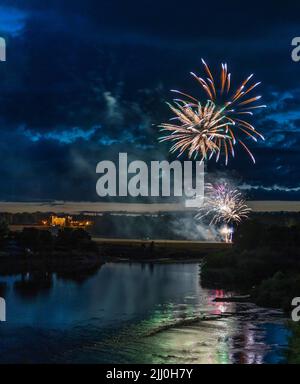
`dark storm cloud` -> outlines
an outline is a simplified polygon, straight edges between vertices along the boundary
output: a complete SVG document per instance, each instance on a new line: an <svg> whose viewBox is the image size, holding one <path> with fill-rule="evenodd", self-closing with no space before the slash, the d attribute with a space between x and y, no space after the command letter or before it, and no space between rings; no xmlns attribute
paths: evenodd
<svg viewBox="0 0 300 384"><path fill-rule="evenodd" d="M265 35L269 28L274 29L284 25L298 24L300 6L294 1L285 1L284 6L264 1L253 1L241 7L241 1L216 1L212 3L191 0L187 3L177 3L172 0L157 1L149 0L132 1L128 2L121 0L63 0L53 0L47 6L39 0L3 0L3 4L14 5L29 11L54 12L65 15L67 21L70 16L79 15L93 21L98 25L105 26L112 29L119 28L122 32L141 30L152 34L156 34L160 37L165 36L189 38L202 36L213 35L220 37L222 33L227 37L248 36L252 38L255 35Z"/></svg>
<svg viewBox="0 0 300 384"><path fill-rule="evenodd" d="M8 61L0 66L1 91L0 96L0 109L2 136L1 146L4 159L0 168L0 176L7 181L0 192L0 198L11 199L49 198L95 200L95 165L102 159L113 157L123 150L141 158L154 159L167 151L167 146L157 144L158 130L154 125L169 118L169 113L163 102L170 97L169 88L188 89L200 97L199 89L187 73L191 71L201 72L200 59L204 57L214 66L226 60L230 66L236 84L252 72L262 81L261 91L269 108L254 117L258 127L268 140L264 143L250 144L257 157L257 166L252 166L248 158L239 150L239 161L229 164L229 170L241 176L252 196L263 196L270 186L279 186L274 193L289 193L291 188L297 188L298 182L294 175L299 173L299 154L300 89L298 84L300 65L291 61L291 39L299 34L300 5L286 1L283 6L251 2L241 7L241 2L191 2L180 4L173 1L111 1L53 0L47 4L37 0L2 0L0 8L0 33L8 39ZM211 164L211 170L222 168Z"/></svg>

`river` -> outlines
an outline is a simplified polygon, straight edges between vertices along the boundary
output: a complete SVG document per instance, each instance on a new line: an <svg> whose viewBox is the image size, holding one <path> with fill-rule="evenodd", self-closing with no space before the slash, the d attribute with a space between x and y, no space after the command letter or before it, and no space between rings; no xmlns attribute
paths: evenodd
<svg viewBox="0 0 300 384"><path fill-rule="evenodd" d="M230 294L220 290L210 290L202 288L199 263L143 264L133 263L107 263L91 276L62 278L54 274L28 274L4 277L0 276L1 295L6 299L6 322L0 322L0 362L5 363L192 363L284 363L284 352L287 346L289 333L286 327L284 319L280 311L263 309L249 303L217 303L212 300L216 297L222 297Z"/></svg>

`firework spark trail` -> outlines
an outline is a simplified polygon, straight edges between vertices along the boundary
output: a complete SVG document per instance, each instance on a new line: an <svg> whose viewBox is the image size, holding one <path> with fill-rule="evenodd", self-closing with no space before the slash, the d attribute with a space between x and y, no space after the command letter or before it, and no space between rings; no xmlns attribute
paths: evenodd
<svg viewBox="0 0 300 384"><path fill-rule="evenodd" d="M180 100L176 100L174 105L167 103L176 116L176 117L171 120L178 120L181 125L178 125L169 123L161 124L162 131L172 132L172 133L160 138L160 142L167 141L175 142L169 151L174 152L179 151L179 156L187 150L189 158L195 157L201 152L202 160L207 159L208 156L219 151L219 147L215 141L218 140L231 140L230 136L225 133L225 127L230 125L223 114L223 109L217 109L214 103L209 100L204 107L199 102L196 109L192 105Z"/></svg>
<svg viewBox="0 0 300 384"><path fill-rule="evenodd" d="M225 224L236 223L240 223L243 219L247 218L251 210L247 205L240 192L236 189L231 189L227 183L217 184L218 185L208 184L205 186L207 191L203 206L199 210L198 214L196 216L197 219L201 219L207 216L212 218L210 224L216 224L221 223Z"/></svg>
<svg viewBox="0 0 300 384"><path fill-rule="evenodd" d="M260 82L252 84L249 81L253 78L253 74L247 77L239 87L234 91L232 91L232 80L226 63L221 65L221 71L220 82L215 80L209 67L203 59L202 60L207 77L207 79L201 78L191 71L191 74L197 81L205 92L209 99L208 103L214 106L214 110L218 111L218 116L222 117L222 126L221 131L218 131L219 135L210 135L210 132L206 132L205 136L200 134L203 128L203 122L199 125L196 119L191 117L193 114L198 115L199 103L198 99L186 93L176 90L171 90L185 99L175 99L177 103L183 103L179 109L169 106L177 116L176 118L181 122L184 136L182 137L178 136L181 127L173 124L163 124L159 126L172 132L160 141L178 141L171 149L171 151L181 150L179 156L187 149L189 149L189 155L198 150L202 156L202 160L212 156L216 155L216 161L220 160L220 156L224 151L225 157L225 164L228 165L229 153L233 158L235 155L234 146L239 143L255 164L255 158L246 144L239 136L240 132L256 142L258 137L264 140L263 135L256 130L254 126L247 121L246 116L253 115L252 110L266 107L266 105L257 105L253 104L261 98L261 96L253 96L249 98L244 97L258 86ZM199 131L199 136L195 140L195 129ZM205 111L209 115L205 118L210 121L209 112ZM196 141L199 145L194 145ZM209 140L209 146L206 144Z"/></svg>

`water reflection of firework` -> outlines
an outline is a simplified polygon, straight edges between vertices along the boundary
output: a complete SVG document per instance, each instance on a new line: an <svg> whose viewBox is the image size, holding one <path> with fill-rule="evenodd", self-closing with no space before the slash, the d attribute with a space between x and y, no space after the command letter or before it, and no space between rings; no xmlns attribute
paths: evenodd
<svg viewBox="0 0 300 384"><path fill-rule="evenodd" d="M246 118L254 114L252 110L265 107L267 105L256 105L255 102L259 100L262 96L255 96L245 97L261 83L250 84L253 74L246 78L238 88L232 92L231 89L231 75L228 70L227 64L222 64L221 69L221 73L220 84L217 84L208 65L202 60L207 77L206 79L200 77L193 73L190 73L197 81L205 92L209 100L204 109L198 99L186 93L176 90L172 90L182 98L174 100L176 107L169 105L176 117L171 120L177 120L180 124L161 124L162 129L169 133L160 140L175 142L170 152L179 151L179 155L188 150L189 157L200 153L202 161L215 155L218 162L221 153L225 154L225 162L227 165L229 156L235 157L234 146L239 143L255 163L255 158L244 141L244 137L240 137L241 134L257 142L257 137L265 139Z"/></svg>

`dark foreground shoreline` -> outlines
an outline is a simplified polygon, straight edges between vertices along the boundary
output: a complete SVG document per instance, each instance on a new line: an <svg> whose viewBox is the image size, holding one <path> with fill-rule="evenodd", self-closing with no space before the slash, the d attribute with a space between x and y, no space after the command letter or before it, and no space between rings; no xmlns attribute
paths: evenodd
<svg viewBox="0 0 300 384"><path fill-rule="evenodd" d="M8 275L45 272L74 275L81 275L100 268L104 263L109 262L168 263L185 263L202 262L206 256L220 249L227 249L229 245L222 243L212 243L196 241L151 240L95 238L88 237L75 244L73 240L69 241L64 237L62 243L54 244L49 245L47 242L41 241L36 237L41 235L45 236L45 231L41 231L37 229L28 229L26 234L20 239L21 233L11 233L10 235L13 239L17 238L18 248L15 244L12 250L6 245L0 254L0 275Z"/></svg>
<svg viewBox="0 0 300 384"><path fill-rule="evenodd" d="M181 240L124 239L108 238L92 238L90 234L84 230L67 228L61 229L55 234L47 230L42 230L35 228L25 228L20 232L10 232L3 226L2 230L3 238L0 254L0 274L14 274L30 272L48 271L57 273L74 275L81 274L100 267L104 262L132 262L147 263L198 262L202 264L201 273L202 281L205 287L210 288L233 290L250 296L258 305L284 309L287 313L291 310L290 305L292 297L300 296L300 263L298 255L300 253L299 226L288 227L271 225L267 226L256 220L252 220L240 226L235 236L234 244Z"/></svg>
<svg viewBox="0 0 300 384"><path fill-rule="evenodd" d="M226 297L224 299L216 298L216 302L225 301L223 302L254 303L260 307L284 309L287 314L290 309L282 305L285 293L279 291L277 297L281 299L274 305L274 290L267 287L263 296L258 295L261 285L266 286L264 280L260 281L258 276L255 284L253 286L253 270L247 265L245 271L241 272L241 266L245 260L246 250L242 253L237 246L223 248L218 245L200 243L188 248L188 242L168 242L160 244L147 240L147 241L130 242L130 240L124 245L123 241L112 241L108 239L102 240L95 243L93 239L88 243L91 250L86 252L81 246L68 250L66 246L64 249L51 251L37 251L14 256L2 253L0 261L0 276L11 275L21 275L20 280L15 283L15 289L25 297L30 297L40 290L48 290L52 283L52 275L55 274L61 278L79 283L96 274L105 263L143 263L148 264L161 263L165 264L172 263L200 263L199 271L203 287L235 292L236 296ZM298 362L299 351L298 342L300 338L299 326L291 323L291 347L289 351L289 360ZM259 255L259 265L262 266L264 261L268 264L270 262L265 260L267 253ZM0 284L0 296L5 297L6 286ZM255 263L255 259L252 254L252 262ZM293 286L288 286L291 291ZM237 260L241 265L237 264Z"/></svg>
<svg viewBox="0 0 300 384"><path fill-rule="evenodd" d="M47 256L43 255L42 257L36 256L31 258L23 257L18 257L13 259L9 258L2 258L0 262L0 276L21 274L28 273L37 273L46 271L50 273L68 274L73 275L85 273L94 270L98 270L105 262L103 258L96 254L87 254L67 256L63 254L61 255L51 255Z"/></svg>

